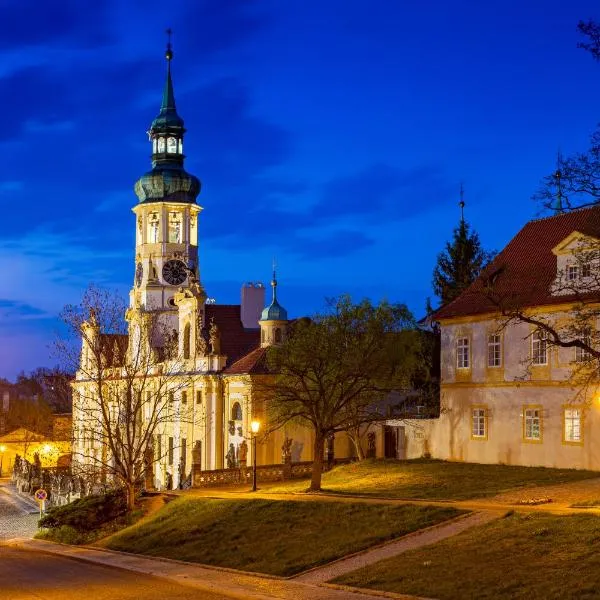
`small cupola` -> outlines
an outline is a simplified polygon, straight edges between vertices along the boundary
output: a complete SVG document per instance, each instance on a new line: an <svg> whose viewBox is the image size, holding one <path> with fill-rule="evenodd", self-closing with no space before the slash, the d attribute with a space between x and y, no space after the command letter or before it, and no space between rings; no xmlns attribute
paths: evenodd
<svg viewBox="0 0 600 600"><path fill-rule="evenodd" d="M274 269L273 274L273 278L271 282L272 292L272 303L262 311L261 318L259 322L261 330L261 347L265 347L280 344L284 341L287 329L288 317L286 309L281 306L277 299L277 284L276 273Z"/></svg>

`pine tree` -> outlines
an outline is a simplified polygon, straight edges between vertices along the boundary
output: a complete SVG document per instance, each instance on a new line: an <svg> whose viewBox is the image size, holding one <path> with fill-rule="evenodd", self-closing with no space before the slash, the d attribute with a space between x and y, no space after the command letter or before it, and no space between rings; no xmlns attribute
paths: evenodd
<svg viewBox="0 0 600 600"><path fill-rule="evenodd" d="M452 242L448 242L444 251L439 254L433 276L433 291L440 298L443 305L449 303L461 294L478 276L482 270L489 262L494 254L483 250L478 234L470 229L469 224L462 218L459 225L454 230Z"/></svg>

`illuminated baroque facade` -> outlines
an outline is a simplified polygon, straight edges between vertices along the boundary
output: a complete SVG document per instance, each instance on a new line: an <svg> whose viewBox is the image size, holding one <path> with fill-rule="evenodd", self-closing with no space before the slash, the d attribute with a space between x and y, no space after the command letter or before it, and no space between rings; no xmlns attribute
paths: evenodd
<svg viewBox="0 0 600 600"><path fill-rule="evenodd" d="M576 319L588 313L588 343L597 344L599 302L598 283L600 236L600 207L592 207L529 222L496 258L484 274L465 292L434 315L441 328L441 415L439 419L422 422L410 435L407 455L413 457L428 452L436 458L472 462L575 468L600 469L600 439L594 435L600 424L597 367L590 364L585 352L578 348L553 346L547 336L534 325L518 318L508 322L499 309L543 321L576 339Z"/></svg>
<svg viewBox="0 0 600 600"><path fill-rule="evenodd" d="M156 462L153 467L153 485L159 488L178 485L189 476L192 460L205 471L240 465L250 443L250 420L257 419L264 423L264 408L253 396L253 382L267 375L265 357L268 346L282 342L286 334L288 315L277 299L277 282L273 273L271 303L263 311L265 291L261 284L246 285L242 291L242 305L219 305L208 299L200 278L198 222L202 209L196 201L201 185L198 179L184 170L184 123L177 113L171 76L171 48L167 52L167 75L160 112L148 131L152 150L152 169L137 181L134 188L139 201L133 209L135 216L135 254L134 279L127 316L128 335L101 334L93 316L85 325L80 367L74 383L74 462L80 465L91 464L106 451L95 428L102 427L93 417L94 389L91 346L97 342L108 351L104 353L105 378L112 380L116 390L123 377L125 363L132 363L147 352L157 359L144 375L150 380L144 391L150 401L144 409L151 419L151 399L161 385L172 386L162 391L172 409L168 419L160 419L151 441ZM271 435L257 445L257 464L281 463L281 449L285 437L292 438L291 451L293 461L309 460L312 447L309 431L289 429ZM166 381L164 374L174 363L172 357L156 358L170 343L175 345L177 372ZM244 462L252 464L252 453L248 451ZM151 315L153 331L148 332Z"/></svg>

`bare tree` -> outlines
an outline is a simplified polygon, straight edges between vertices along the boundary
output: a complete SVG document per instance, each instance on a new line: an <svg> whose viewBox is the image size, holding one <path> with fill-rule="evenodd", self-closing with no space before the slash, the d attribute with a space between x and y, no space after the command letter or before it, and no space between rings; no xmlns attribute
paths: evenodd
<svg viewBox="0 0 600 600"><path fill-rule="evenodd" d="M380 403L391 391L406 388L418 363L420 339L410 312L404 305L394 305L384 302L376 306L365 300L355 306L349 297L343 296L333 303L333 309L330 313L297 322L284 344L270 349L267 360L269 369L274 375L258 384L257 388L265 398L270 427L277 428L294 421L313 430L314 438L312 479L310 490L320 490L324 444L329 436L341 431L348 431L361 455L362 451L360 440L362 431L372 420L381 420Z"/></svg>
<svg viewBox="0 0 600 600"><path fill-rule="evenodd" d="M66 366L77 373L73 382L74 464L80 471L88 471L105 481L110 480L123 486L126 492L129 510L133 509L136 490L154 463L173 451L172 447L154 445L155 436L171 431L175 423L184 424L194 422L193 403L187 393L190 380L179 354L176 332L167 330L165 314L157 311L127 310L124 301L116 294L92 287L86 291L80 304L66 306L61 317L69 334L56 342L56 349Z"/></svg>

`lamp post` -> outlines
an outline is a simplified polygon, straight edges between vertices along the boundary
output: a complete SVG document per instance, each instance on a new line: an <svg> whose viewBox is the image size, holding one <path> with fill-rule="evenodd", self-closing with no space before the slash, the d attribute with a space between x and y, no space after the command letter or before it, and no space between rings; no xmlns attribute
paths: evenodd
<svg viewBox="0 0 600 600"><path fill-rule="evenodd" d="M252 449L253 455L252 459L253 465L253 480L252 491L257 491L257 463L256 438L260 428L260 422L257 420L253 420L250 425L250 427L252 434Z"/></svg>
<svg viewBox="0 0 600 600"><path fill-rule="evenodd" d="M2 477L3 459L4 454L6 450L6 446L2 445L0 445L0 477Z"/></svg>

